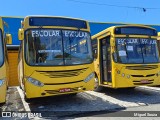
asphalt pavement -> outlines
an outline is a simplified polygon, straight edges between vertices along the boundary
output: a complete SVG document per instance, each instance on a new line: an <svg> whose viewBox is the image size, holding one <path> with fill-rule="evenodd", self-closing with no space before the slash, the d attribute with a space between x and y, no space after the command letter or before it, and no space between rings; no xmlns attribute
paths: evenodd
<svg viewBox="0 0 160 120"><path fill-rule="evenodd" d="M121 117L124 117L124 119L129 118L128 120L133 119L131 118L135 119L139 118L140 113L137 113L137 116L131 116L135 114L133 113L140 110L143 112L147 111L151 112L156 111L160 111L160 88L158 87L138 87L134 89L111 89L107 88L100 92L89 91L77 94L76 96L71 95L55 96L50 97L40 98L33 99L28 103L24 101L23 91L18 87L10 87L8 90L7 98L7 102L4 104L0 104L0 109L1 113L4 112L11 112L11 115L12 119L54 119L91 119L103 119L107 118L107 120L114 119ZM153 120L158 118L159 117L153 116L152 117L148 116ZM160 116L160 112L155 112L159 115L156 116ZM146 117L141 116L141 118L147 119L146 118ZM2 118L4 119L8 119L10 118L4 117ZM124 111L129 111L127 112Z"/></svg>

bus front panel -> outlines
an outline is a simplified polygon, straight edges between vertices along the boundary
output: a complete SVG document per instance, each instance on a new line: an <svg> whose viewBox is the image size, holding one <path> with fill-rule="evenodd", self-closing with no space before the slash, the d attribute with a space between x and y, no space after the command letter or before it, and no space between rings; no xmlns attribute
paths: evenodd
<svg viewBox="0 0 160 120"><path fill-rule="evenodd" d="M91 65L84 65L72 66L54 67L31 67L27 65L26 64L24 69L26 70L24 72L25 76L24 81L25 86L25 90L27 98L41 97L54 95L65 94L75 93L82 92L88 90L93 90L94 80L93 68L93 64L89 64Z"/></svg>
<svg viewBox="0 0 160 120"><path fill-rule="evenodd" d="M112 78L115 82L116 83L112 86L115 88L121 88L130 87L143 86L145 85L150 86L159 85L160 83L159 66L156 64L141 65L137 64L133 65L129 65L115 64L114 66L115 70L114 74Z"/></svg>
<svg viewBox="0 0 160 120"><path fill-rule="evenodd" d="M93 90L94 84L94 73L93 58L92 54L91 45L90 33L82 30L71 30L47 28L42 28L40 29L36 28L32 28L25 31L25 39L23 42L24 47L23 56L23 67L24 75L20 78L24 86L25 91L27 98L41 97L46 96L62 94L76 93L88 90ZM21 68L18 69L21 70Z"/></svg>
<svg viewBox="0 0 160 120"><path fill-rule="evenodd" d="M114 62L112 62L113 66L112 67L112 72L114 69L114 74L112 77L112 78L115 82L113 85L113 87L117 87L115 88L122 87L132 87L144 85L152 86L153 85L159 85L160 83L160 81L158 80L160 76L159 75L159 52L157 46L157 40L152 38L140 38L136 37L134 38L115 38L116 44L116 50L114 54L114 59L113 57Z"/></svg>

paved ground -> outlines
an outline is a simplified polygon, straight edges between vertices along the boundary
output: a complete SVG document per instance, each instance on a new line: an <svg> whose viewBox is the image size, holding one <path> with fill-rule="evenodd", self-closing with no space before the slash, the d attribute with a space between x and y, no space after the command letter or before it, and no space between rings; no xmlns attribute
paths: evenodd
<svg viewBox="0 0 160 120"><path fill-rule="evenodd" d="M9 88L7 94L7 99L6 104L1 104L0 107L0 111L25 111L24 107L22 103L21 97L20 97L19 93L16 88Z"/></svg>
<svg viewBox="0 0 160 120"><path fill-rule="evenodd" d="M160 111L156 111L159 110L160 110L159 107L160 109L160 104L151 104L146 106L142 106L127 108L124 110L113 112L107 113L103 112L100 114L94 114L88 115L84 117L78 117L74 119L76 120L105 120L103 119L112 120L160 120L160 115ZM71 120L74 117L70 117ZM159 117L155 117L158 116L159 116Z"/></svg>
<svg viewBox="0 0 160 120"><path fill-rule="evenodd" d="M119 111L125 110L129 110L129 112L131 108L135 108L142 107L154 105L160 105L160 87L138 87L134 89L130 90L131 89L116 89L118 90L110 89L106 89L101 92L97 92L89 91L82 93L77 94L79 95L73 96L68 95L62 96L57 96L42 98L34 99L29 103L25 103L23 93L19 87L11 87L8 91L7 100L6 104L1 104L0 107L0 111L6 111L19 112L23 113L26 111L31 111L31 113L41 113L43 119L57 118L62 119L81 119L82 116L84 120L85 119L89 119L90 116L99 117L99 119L103 119L104 118L98 116L107 115L105 114L112 116L110 115L117 116ZM154 109L146 108L142 110L149 110L153 111ZM41 119L41 116L38 114L36 119ZM27 119L27 118L23 116L22 115L23 119ZM29 119L33 117L32 115ZM159 109L156 110L160 111Z"/></svg>

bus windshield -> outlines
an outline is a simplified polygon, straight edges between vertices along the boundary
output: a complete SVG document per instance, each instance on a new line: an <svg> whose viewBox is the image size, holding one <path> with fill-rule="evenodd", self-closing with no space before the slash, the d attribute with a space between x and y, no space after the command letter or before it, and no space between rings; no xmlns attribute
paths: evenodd
<svg viewBox="0 0 160 120"><path fill-rule="evenodd" d="M0 67L3 63L3 57L4 59L3 53L3 49L2 36L2 32L0 30Z"/></svg>
<svg viewBox="0 0 160 120"><path fill-rule="evenodd" d="M30 29L25 32L26 36L26 42L25 46L26 54L26 60L29 65L40 65L44 66L48 65L50 66L55 65L53 66L62 65L70 65L87 64L92 62L93 61L91 49L91 42L90 35L88 32L80 31L67 30L49 29Z"/></svg>
<svg viewBox="0 0 160 120"><path fill-rule="evenodd" d="M117 58L117 62L122 63L131 63L129 64L136 63L158 63L159 61L159 57L157 56L159 56L157 44L157 40L153 39L134 38L116 38L116 48Z"/></svg>

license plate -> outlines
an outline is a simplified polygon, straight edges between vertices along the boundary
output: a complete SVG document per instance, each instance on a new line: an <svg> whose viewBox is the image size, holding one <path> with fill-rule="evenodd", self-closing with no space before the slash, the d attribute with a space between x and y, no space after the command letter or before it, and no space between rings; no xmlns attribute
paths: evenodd
<svg viewBox="0 0 160 120"><path fill-rule="evenodd" d="M141 83L151 83L147 80L141 80Z"/></svg>
<svg viewBox="0 0 160 120"><path fill-rule="evenodd" d="M70 92L71 90L71 88L63 88L58 91L60 92Z"/></svg>

